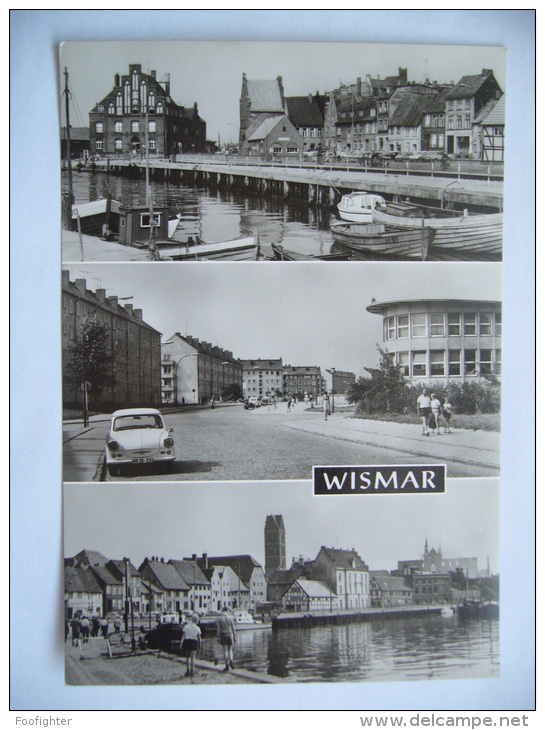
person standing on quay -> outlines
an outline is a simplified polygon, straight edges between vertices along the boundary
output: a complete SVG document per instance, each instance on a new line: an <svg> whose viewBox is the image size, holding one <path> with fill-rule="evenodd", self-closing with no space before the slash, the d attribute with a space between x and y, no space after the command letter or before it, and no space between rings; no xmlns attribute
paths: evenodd
<svg viewBox="0 0 545 730"><path fill-rule="evenodd" d="M430 407L431 405L431 424L432 432L435 433L435 429L437 429L437 433L439 436L439 417L441 413L441 403L436 394L432 393Z"/></svg>
<svg viewBox="0 0 545 730"><path fill-rule="evenodd" d="M228 672L230 668L234 668L233 653L233 646L236 641L236 634L233 620L228 613L228 608L224 606L223 612L219 617L217 621L217 632L219 644L223 647L224 653L225 669L222 671Z"/></svg>
<svg viewBox="0 0 545 730"><path fill-rule="evenodd" d="M444 425L444 433L450 433L450 422L452 411L452 405L449 399L448 395L447 395L444 403L442 408L442 412Z"/></svg>
<svg viewBox="0 0 545 730"><path fill-rule="evenodd" d="M429 436L428 419L430 415L431 411L431 399L429 396L426 388L424 388L422 392L417 399L417 408L418 414L422 420L422 435Z"/></svg>
<svg viewBox="0 0 545 730"><path fill-rule="evenodd" d="M197 625L198 617L194 615L189 615L187 624L184 627L182 635L182 649L186 655L187 667L186 676L194 676L195 659L196 651L200 648L201 634L201 628Z"/></svg>

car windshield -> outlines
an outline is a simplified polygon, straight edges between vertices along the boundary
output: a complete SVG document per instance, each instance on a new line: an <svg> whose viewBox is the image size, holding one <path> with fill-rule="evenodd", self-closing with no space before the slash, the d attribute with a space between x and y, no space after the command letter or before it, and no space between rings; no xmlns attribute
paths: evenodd
<svg viewBox="0 0 545 730"><path fill-rule="evenodd" d="M116 417L113 424L113 430L117 431L133 429L163 429L163 423L161 417L155 414L136 414Z"/></svg>

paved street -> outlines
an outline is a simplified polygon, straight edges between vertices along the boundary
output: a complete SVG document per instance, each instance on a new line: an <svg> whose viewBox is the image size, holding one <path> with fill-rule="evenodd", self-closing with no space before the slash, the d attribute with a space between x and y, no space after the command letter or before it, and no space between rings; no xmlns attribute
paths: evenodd
<svg viewBox="0 0 545 730"><path fill-rule="evenodd" d="M177 457L173 472L167 475L157 466L135 468L114 479L108 475L104 467L104 444L109 422L106 416L93 418L88 429L83 429L81 422L64 425L64 481L71 481L202 481L311 479L313 465L357 465L446 463L448 477L499 476L500 433L456 430L455 425L452 433L427 438L421 437L419 425L390 423L351 418L351 413L335 413L326 422L321 411L306 411L301 403L289 414L285 402L276 409L264 407L249 412L237 405L166 414L165 419L168 426L174 429Z"/></svg>

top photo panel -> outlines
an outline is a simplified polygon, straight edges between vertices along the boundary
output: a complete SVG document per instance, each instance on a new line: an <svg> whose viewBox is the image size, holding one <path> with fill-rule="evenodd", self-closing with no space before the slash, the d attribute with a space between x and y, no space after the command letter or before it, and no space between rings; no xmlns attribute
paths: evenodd
<svg viewBox="0 0 545 730"><path fill-rule="evenodd" d="M420 261L502 261L506 50L500 47L412 45L222 42L69 42L60 45L59 90L62 173L62 262L306 261L371 260Z"/></svg>

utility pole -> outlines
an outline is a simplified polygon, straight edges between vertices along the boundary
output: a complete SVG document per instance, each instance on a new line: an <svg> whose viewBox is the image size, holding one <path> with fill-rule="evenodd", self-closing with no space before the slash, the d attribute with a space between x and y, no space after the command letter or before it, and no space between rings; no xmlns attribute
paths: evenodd
<svg viewBox="0 0 545 730"><path fill-rule="evenodd" d="M68 179L69 187L70 205L72 205L74 201L71 161L70 126L69 105L69 97L68 80L69 76L66 66L64 71L65 81L65 100L66 122L67 159Z"/></svg>

